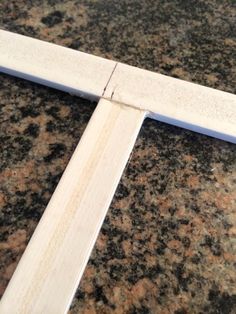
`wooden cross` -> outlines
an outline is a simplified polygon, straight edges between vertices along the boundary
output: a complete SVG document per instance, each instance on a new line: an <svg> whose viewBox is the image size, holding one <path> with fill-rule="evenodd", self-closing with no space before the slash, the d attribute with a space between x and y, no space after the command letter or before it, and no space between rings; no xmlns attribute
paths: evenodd
<svg viewBox="0 0 236 314"><path fill-rule="evenodd" d="M0 305L1 314L28 313L41 313L58 314L67 312L84 270L119 181L145 117L149 117L231 142L236 144L236 95L216 90L101 58L6 31L0 30L0 71L9 74L62 90L79 96L99 101L96 109L45 211L7 288Z"/></svg>

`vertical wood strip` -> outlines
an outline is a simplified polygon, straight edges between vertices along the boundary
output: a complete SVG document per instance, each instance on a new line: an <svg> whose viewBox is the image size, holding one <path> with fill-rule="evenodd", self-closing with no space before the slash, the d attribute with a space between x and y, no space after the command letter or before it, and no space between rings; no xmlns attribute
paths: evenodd
<svg viewBox="0 0 236 314"><path fill-rule="evenodd" d="M52 197L45 211L7 288L0 305L0 310L2 314L28 313L32 314L47 313L65 313L69 307L86 265L100 229L123 171L131 152L137 136L146 114L144 111L118 104L102 99L99 103Z"/></svg>

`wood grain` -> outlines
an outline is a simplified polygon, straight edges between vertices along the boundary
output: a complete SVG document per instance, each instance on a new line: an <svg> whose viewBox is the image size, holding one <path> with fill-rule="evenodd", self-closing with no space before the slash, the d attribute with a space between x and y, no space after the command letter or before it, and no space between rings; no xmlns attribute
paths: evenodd
<svg viewBox="0 0 236 314"><path fill-rule="evenodd" d="M0 314L28 313L32 314L36 313L59 314L67 311L84 270L116 188L118 184L124 168L127 162L146 113L144 111L111 103L105 100L101 100L98 105L81 140L72 157L45 211L7 288L0 305Z"/></svg>

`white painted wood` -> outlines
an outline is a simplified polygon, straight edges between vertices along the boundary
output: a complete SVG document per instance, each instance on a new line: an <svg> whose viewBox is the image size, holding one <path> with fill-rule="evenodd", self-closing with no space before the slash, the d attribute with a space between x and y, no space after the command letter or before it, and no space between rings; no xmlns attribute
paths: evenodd
<svg viewBox="0 0 236 314"><path fill-rule="evenodd" d="M166 76L119 63L116 68L104 94L105 98L149 111L150 117L155 119L215 137L235 143L236 143L236 96L232 94L177 79Z"/></svg>
<svg viewBox="0 0 236 314"><path fill-rule="evenodd" d="M149 111L149 116L155 119L182 127L228 141L236 143L236 96L232 94L180 80L105 59L27 37L9 32L0 30L0 71L47 85L87 98L97 99L101 97Z"/></svg>
<svg viewBox="0 0 236 314"><path fill-rule="evenodd" d="M73 94L92 99L96 99L100 98L116 64L116 62L105 59L46 42L6 31L0 29L0 71L9 74L45 85L68 92Z"/></svg>
<svg viewBox="0 0 236 314"><path fill-rule="evenodd" d="M7 288L0 305L0 314L56 314L65 313L68 309L85 267L112 198L130 154L146 113L142 110L127 107L120 104L114 104L106 100L101 100L98 105L81 140L72 157L45 211Z"/></svg>

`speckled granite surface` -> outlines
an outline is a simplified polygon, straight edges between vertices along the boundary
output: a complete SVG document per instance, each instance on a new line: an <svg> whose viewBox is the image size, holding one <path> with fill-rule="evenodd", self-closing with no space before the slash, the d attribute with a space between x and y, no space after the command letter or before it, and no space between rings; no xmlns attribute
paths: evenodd
<svg viewBox="0 0 236 314"><path fill-rule="evenodd" d="M69 313L176 313L236 313L236 146L231 144L152 121L148 119L144 124L130 160L117 191L78 290ZM104 1L59 1L55 0L41 1L11 1L1 0L0 5L0 27L6 29L121 61L231 92L236 93L236 10L234 1L194 1L151 1ZM1 74L0 79L0 185L0 288L3 292L32 233L93 111L96 104Z"/></svg>

